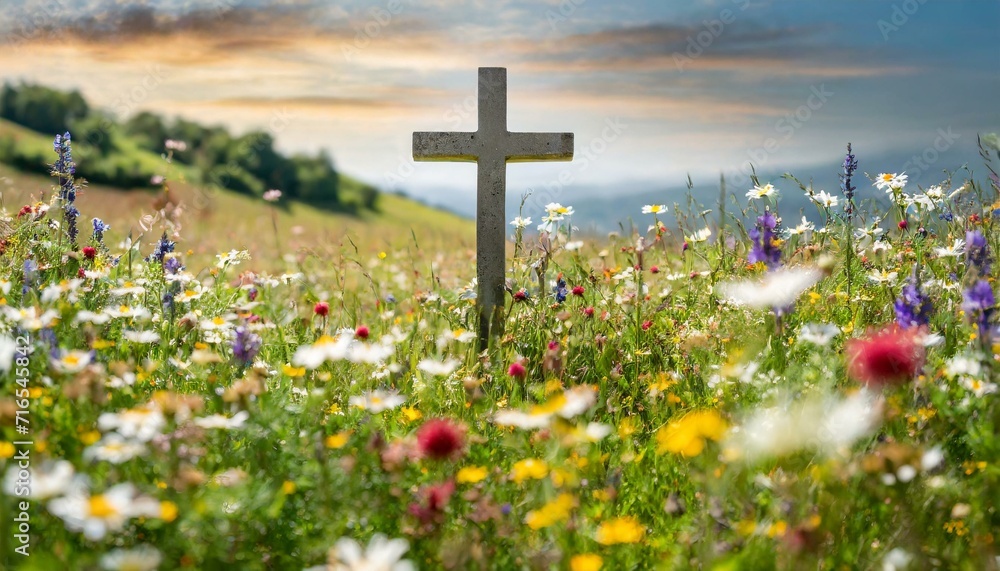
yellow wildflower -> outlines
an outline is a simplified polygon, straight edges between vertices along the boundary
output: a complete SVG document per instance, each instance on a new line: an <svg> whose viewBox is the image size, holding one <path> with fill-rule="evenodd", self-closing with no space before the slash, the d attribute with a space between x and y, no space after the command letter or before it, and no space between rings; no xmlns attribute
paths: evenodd
<svg viewBox="0 0 1000 571"><path fill-rule="evenodd" d="M727 424L717 412L713 410L696 411L670 423L658 431L656 436L658 445L656 450L660 453L667 452L679 454L685 457L693 457L699 455L703 450L708 439L717 441L722 438L727 429Z"/></svg>
<svg viewBox="0 0 1000 571"><path fill-rule="evenodd" d="M488 474L488 470L484 467L476 466L468 466L460 469L456 475L456 482L460 484L465 483L473 484L485 479Z"/></svg>
<svg viewBox="0 0 1000 571"><path fill-rule="evenodd" d="M553 525L568 518L572 509L577 506L577 498L571 494L564 493L554 499L548 502L540 509L531 511L525 516L525 522L531 529L536 530Z"/></svg>
<svg viewBox="0 0 1000 571"><path fill-rule="evenodd" d="M570 560L570 567L571 571L599 571L603 564L602 558L596 554L582 554L573 556Z"/></svg>
<svg viewBox="0 0 1000 571"><path fill-rule="evenodd" d="M339 449L346 445L352 432L350 431L343 431L336 434L327 436L324 442L326 447L332 449Z"/></svg>
<svg viewBox="0 0 1000 571"><path fill-rule="evenodd" d="M537 459L532 459L528 458L520 461L514 464L512 468L511 477L515 483L520 483L527 479L543 479L548 473L548 467L545 461Z"/></svg>
<svg viewBox="0 0 1000 571"><path fill-rule="evenodd" d="M617 518L603 522L598 528L595 539L599 543L603 545L611 545L623 543L636 543L642 540L645 535L645 528L634 518L626 516Z"/></svg>
<svg viewBox="0 0 1000 571"><path fill-rule="evenodd" d="M282 367L282 371L284 375L294 378L304 376L306 369L305 367L295 367L289 364L284 364Z"/></svg>
<svg viewBox="0 0 1000 571"><path fill-rule="evenodd" d="M178 512L178 506L174 503L170 501L162 501L160 504L161 518L166 522L172 522L177 518Z"/></svg>

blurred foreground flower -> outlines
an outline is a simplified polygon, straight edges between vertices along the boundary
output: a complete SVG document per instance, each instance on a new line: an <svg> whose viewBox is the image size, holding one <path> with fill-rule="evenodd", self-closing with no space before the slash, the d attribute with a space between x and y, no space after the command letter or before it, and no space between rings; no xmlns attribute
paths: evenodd
<svg viewBox="0 0 1000 571"><path fill-rule="evenodd" d="M423 424L417 431L416 435L417 441L421 454L425 457L437 460L454 459L460 456L464 445L463 427L447 419L432 419Z"/></svg>
<svg viewBox="0 0 1000 571"><path fill-rule="evenodd" d="M914 379L920 372L924 364L925 352L921 342L922 336L917 329L903 330L893 325L880 331L870 334L864 338L848 340L845 347L848 363L848 372L851 377L865 384L875 386L901 384Z"/></svg>
<svg viewBox="0 0 1000 571"><path fill-rule="evenodd" d="M717 441L723 437L726 431L727 425L724 419L714 410L694 411L677 420L671 422L657 432L657 449L658 453L669 452L687 457L693 457L699 455L704 449L708 439Z"/></svg>
<svg viewBox="0 0 1000 571"><path fill-rule="evenodd" d="M645 535L645 528L635 518L629 517L620 517L603 522L598 528L595 538L597 542L603 545L611 545L623 543L636 543L642 540Z"/></svg>
<svg viewBox="0 0 1000 571"><path fill-rule="evenodd" d="M851 445L877 428L881 420L881 401L866 391L862 390L846 398L831 397L819 398L798 402L790 396L781 403L773 407L756 410L740 424L732 428L727 436L725 454L727 458L751 461L784 456L804 450L817 450L825 454L835 453Z"/></svg>
<svg viewBox="0 0 1000 571"><path fill-rule="evenodd" d="M722 283L717 288L718 295L734 303L762 309L767 308L786 308L792 305L802 293L817 283L822 277L822 272L814 268L784 268L768 273L762 280L758 280Z"/></svg>
<svg viewBox="0 0 1000 571"><path fill-rule="evenodd" d="M110 571L154 571L160 567L162 560L162 555L156 548L148 545L141 545L131 549L115 549L101 558L101 568Z"/></svg>
<svg viewBox="0 0 1000 571"><path fill-rule="evenodd" d="M410 561L400 559L409 548L408 542L404 539L388 539L384 534L377 534L372 537L367 547L363 548L356 540L349 538L340 538L330 552L328 564L309 568L305 571L412 571L416 569Z"/></svg>

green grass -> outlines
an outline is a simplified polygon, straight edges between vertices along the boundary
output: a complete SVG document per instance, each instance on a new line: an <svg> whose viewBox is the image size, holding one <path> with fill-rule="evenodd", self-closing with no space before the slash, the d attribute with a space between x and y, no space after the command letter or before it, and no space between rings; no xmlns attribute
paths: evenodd
<svg viewBox="0 0 1000 571"><path fill-rule="evenodd" d="M244 197L222 194L178 217L180 245L166 263L147 261L158 227L130 255L117 245L155 195L91 189L78 200L83 215L121 221L93 251L70 250L58 210L11 220L0 257L0 335L32 349L0 381L0 472L13 469L22 439L32 438L31 469L49 471L46 461L65 460L82 479L56 488L53 499L29 499L32 557L13 554L19 497L0 491L0 550L19 570L93 570L114 550L153 546L167 569L299 570L336 559L339 539L367 542L378 533L406 540L408 557L419 569L520 570L646 569L881 569L904 553L912 569L996 569L1000 495L1000 339L974 321L981 311L963 300L971 285L997 289L990 269L934 251L975 230L983 234L991 257L1000 251L997 190L964 180L966 191L953 199L946 188L934 206L888 213L878 249L847 257L841 238L858 229L834 215L826 231L766 242L801 279L792 294L786 279L768 289L793 298L751 306L770 270L747 261L753 245L735 224L682 251L657 230L590 241L566 251L567 219L552 240L523 239L506 269L515 294L505 297L505 330L481 352L473 336L478 314L465 286L476 275L469 223L388 195L383 212L353 219L297 206L279 219L281 246L272 245L268 207ZM894 302L914 272L934 308L925 329L897 331ZM8 173L15 189L2 191L8 212L18 209L13 192L48 195L48 180ZM254 257L218 266L212 253L250 248ZM134 486L123 506L105 496L116 486ZM77 524L81 518L108 523L87 538ZM177 183L180 201L194 203L196 189ZM826 341L807 333L817 323L833 329ZM16 433L17 414L30 415L29 433ZM128 429L131 422L149 423L145 438ZM190 273L171 273L172 257ZM564 300L551 286L565 280Z"/></svg>
<svg viewBox="0 0 1000 571"><path fill-rule="evenodd" d="M352 241L364 250L393 248L416 239L426 247L453 243L457 247L474 247L475 229L471 221L393 194L381 195L377 212L365 211L358 215L331 212L300 203L291 203L287 209L276 208L258 199L228 191L211 191L184 182L187 171L166 164L163 171L172 179L176 176L179 182L169 182L170 194L182 208L180 249L191 250L192 262L207 263L218 253L232 249L246 249L264 267L276 268L283 265L281 257L303 251L323 250ZM169 230L161 218L144 230L140 221L145 216L156 217L164 195L162 191L139 190L127 191L96 185L87 188L77 201L85 226L96 215L111 224L117 236L144 235L144 242L154 242L163 230ZM9 213L14 213L27 202L48 202L54 194L51 178L20 172L0 163L0 200ZM362 184L347 179L346 186ZM272 214L276 220L277 236L273 227Z"/></svg>

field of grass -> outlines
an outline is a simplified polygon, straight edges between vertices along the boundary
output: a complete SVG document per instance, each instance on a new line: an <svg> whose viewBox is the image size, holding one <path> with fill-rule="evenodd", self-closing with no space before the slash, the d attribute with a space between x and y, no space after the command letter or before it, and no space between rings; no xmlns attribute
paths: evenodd
<svg viewBox="0 0 1000 571"><path fill-rule="evenodd" d="M113 235L123 238L130 234L147 244L155 242L165 230L172 232L178 227L178 248L188 252L193 263L206 264L215 260L215 255L233 249L248 250L262 268L284 267L283 257L340 249L350 239L364 251L388 249L416 240L431 245L453 244L458 248L474 248L475 229L473 222L395 195L386 194L380 197L378 212L364 211L358 215L334 213L299 203L292 203L286 208L275 208L257 199L226 191L209 192L183 182L184 172L179 172L179 182L168 181L169 195L181 210L175 225L166 224L172 218L170 209L164 212L166 194L162 191L137 190L125 191L94 185L81 193L77 203L86 223L97 214L114 229ZM54 179L20 172L0 163L0 205L13 215L25 204L51 200Z"/></svg>
<svg viewBox="0 0 1000 571"><path fill-rule="evenodd" d="M471 224L387 195L380 216L361 220L297 208L279 218L279 244L275 244L268 207L226 195L177 216L167 242L155 227L133 249L119 244L154 196L90 189L77 200L83 231L73 248L61 202L12 217L0 257L0 474L0 550L9 569L391 570L420 569L616 570L623 569L997 569L1000 520L1000 342L994 300L1000 188L968 179L918 191L891 173L876 181L896 206L884 213L862 208L847 216L845 196L818 200L812 224L783 225L772 213L780 194L759 185L747 199L756 224L749 229L664 226L665 206L647 206L648 233L569 241L570 209L553 205L551 233L516 237L503 331L481 352L477 345ZM31 192L47 196L45 182L5 172L4 207L14 215ZM113 225L103 236L91 235L91 216ZM177 185L181 203L194 202L193 190Z"/></svg>

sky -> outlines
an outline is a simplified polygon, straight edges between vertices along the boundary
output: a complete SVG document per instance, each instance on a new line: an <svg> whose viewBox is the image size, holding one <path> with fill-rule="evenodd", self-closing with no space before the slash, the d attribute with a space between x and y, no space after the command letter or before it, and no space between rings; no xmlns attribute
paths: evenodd
<svg viewBox="0 0 1000 571"><path fill-rule="evenodd" d="M577 157L570 163L517 164L508 167L508 197L528 191L564 203L682 186L689 176L696 181L717 180L723 172L734 188L743 188L751 162L758 171L794 172L807 179L819 168L834 174L849 140L869 173L906 170L916 183L933 184L940 168L976 159L976 134L1000 131L1000 2L993 0L840 0L707 0L680 2L661 0L395 0L322 2L318 0L147 0L0 0L0 80L40 82L55 87L80 89L90 101L122 119L143 109L223 125L239 131L255 128L271 131L282 150L310 152L328 148L341 171L382 187L471 214L475 204L476 167L472 164L412 162L412 131L475 131L477 67L508 67L508 126L511 131L574 131Z"/></svg>

